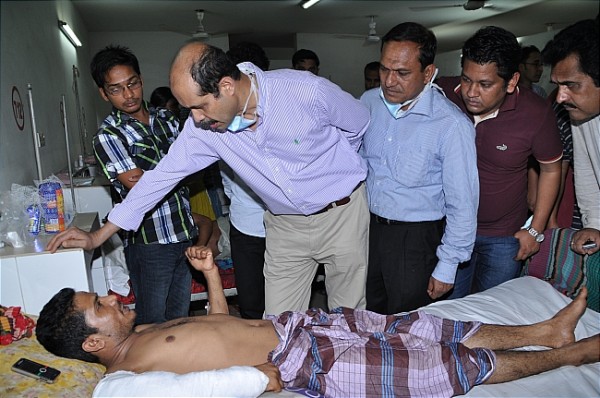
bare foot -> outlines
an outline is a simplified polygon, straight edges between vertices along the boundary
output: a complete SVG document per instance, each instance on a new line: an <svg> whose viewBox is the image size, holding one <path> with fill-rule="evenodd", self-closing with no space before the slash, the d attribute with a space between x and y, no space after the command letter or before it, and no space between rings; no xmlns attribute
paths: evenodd
<svg viewBox="0 0 600 398"><path fill-rule="evenodd" d="M548 341L544 341L544 345L553 348L558 348L575 342L574 330L579 320L586 308L587 288L583 287L579 295L574 300L561 310L552 318L540 324L540 327L544 327L548 328Z"/></svg>

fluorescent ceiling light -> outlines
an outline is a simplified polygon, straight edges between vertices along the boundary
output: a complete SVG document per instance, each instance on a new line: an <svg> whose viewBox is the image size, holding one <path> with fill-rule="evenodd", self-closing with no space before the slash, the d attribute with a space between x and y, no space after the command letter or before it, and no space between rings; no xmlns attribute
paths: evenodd
<svg viewBox="0 0 600 398"><path fill-rule="evenodd" d="M302 7L305 9L307 9L315 4L321 0L309 0L302 4Z"/></svg>
<svg viewBox="0 0 600 398"><path fill-rule="evenodd" d="M81 41L79 40L77 36L71 28L66 22L59 20L58 19L58 23L59 27L62 32L70 41L75 47L81 47L82 45Z"/></svg>

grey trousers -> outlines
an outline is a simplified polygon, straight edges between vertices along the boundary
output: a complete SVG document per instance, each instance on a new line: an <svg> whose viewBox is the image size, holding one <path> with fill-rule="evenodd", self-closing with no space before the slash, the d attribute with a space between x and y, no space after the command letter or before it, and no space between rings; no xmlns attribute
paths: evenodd
<svg viewBox="0 0 600 398"><path fill-rule="evenodd" d="M348 204L333 208L323 213L308 216L298 215L275 215L267 211L264 216L266 231L266 247L264 273L265 279L265 315L277 315L287 310L302 311L308 309L311 291L311 285L319 264L324 264L325 272L325 284L327 292L329 309L341 306L361 309L365 307L365 291L368 251L369 213L365 186L363 184L352 193Z"/></svg>

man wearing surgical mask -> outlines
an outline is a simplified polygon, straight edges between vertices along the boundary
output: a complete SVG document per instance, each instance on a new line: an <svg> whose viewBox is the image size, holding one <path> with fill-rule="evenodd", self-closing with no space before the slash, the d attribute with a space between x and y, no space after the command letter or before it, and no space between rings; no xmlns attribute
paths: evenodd
<svg viewBox="0 0 600 398"><path fill-rule="evenodd" d="M173 93L183 107L190 108L194 123L187 123L164 159L150 172L145 173L129 196L109 214L109 222L100 230L88 235L79 230L66 231L49 242L49 249L54 250L60 245L81 245L92 247L120 228L129 229L135 228L141 216L185 177L221 159L255 192L267 207L264 218L266 232L265 275L265 311L267 315L280 313L287 310L306 310L309 304L312 282L319 264L324 264L329 307L364 308L369 217L365 185L366 165L357 152L369 122L369 113L365 106L330 81L312 74L288 69L265 71L248 62L235 65L222 50L201 42L190 42L180 49L171 67L170 82Z"/></svg>
<svg viewBox="0 0 600 398"><path fill-rule="evenodd" d="M380 64L380 90L368 90L360 99L370 109L371 122L365 134L361 154L368 164L367 189L371 216L370 227L368 272L366 289L367 309L377 312L389 314L416 309L442 296L452 288L458 264L470 258L475 238L479 190L473 126L457 107L452 104L432 82L438 70L433 63L437 45L434 34L421 25L409 22L395 26L383 37Z"/></svg>

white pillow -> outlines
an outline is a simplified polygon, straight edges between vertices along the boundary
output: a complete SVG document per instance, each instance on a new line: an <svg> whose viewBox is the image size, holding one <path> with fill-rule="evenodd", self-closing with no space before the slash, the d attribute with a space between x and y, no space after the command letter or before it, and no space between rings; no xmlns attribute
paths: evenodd
<svg viewBox="0 0 600 398"><path fill-rule="evenodd" d="M268 377L262 372L254 367L244 366L235 366L226 369L179 374L160 371L154 371L137 374L129 371L119 371L106 375L97 385L93 393L93 398L108 397L226 397L230 396L241 397L256 397L264 392L268 384Z"/></svg>

